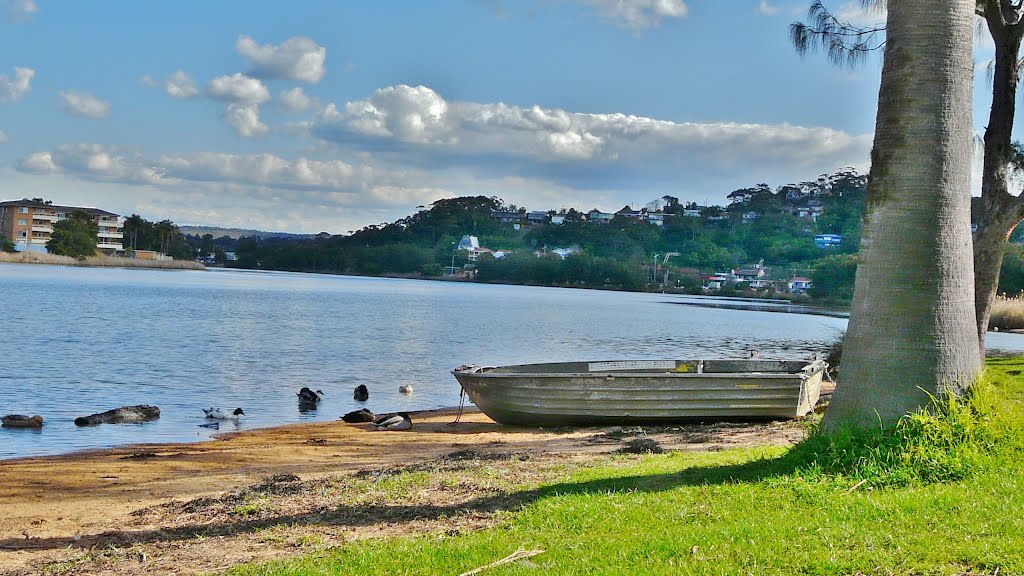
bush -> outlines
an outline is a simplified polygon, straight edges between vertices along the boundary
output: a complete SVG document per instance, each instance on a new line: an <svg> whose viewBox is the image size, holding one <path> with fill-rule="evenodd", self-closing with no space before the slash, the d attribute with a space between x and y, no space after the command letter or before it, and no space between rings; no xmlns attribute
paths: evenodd
<svg viewBox="0 0 1024 576"><path fill-rule="evenodd" d="M5 252L11 253L16 252L16 245L12 240L0 235L0 251Z"/></svg>

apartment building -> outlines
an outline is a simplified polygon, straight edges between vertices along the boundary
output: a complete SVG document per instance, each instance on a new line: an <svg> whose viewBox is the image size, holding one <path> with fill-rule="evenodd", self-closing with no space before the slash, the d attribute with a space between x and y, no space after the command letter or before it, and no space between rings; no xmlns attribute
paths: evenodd
<svg viewBox="0 0 1024 576"><path fill-rule="evenodd" d="M118 215L101 209L84 207L58 206L35 200L24 199L20 200L0 202L0 234L13 240L20 250L28 249L41 250L50 241L54 223L70 217L74 213L80 211L90 215L98 225L97 248L109 252L123 251L123 223Z"/></svg>

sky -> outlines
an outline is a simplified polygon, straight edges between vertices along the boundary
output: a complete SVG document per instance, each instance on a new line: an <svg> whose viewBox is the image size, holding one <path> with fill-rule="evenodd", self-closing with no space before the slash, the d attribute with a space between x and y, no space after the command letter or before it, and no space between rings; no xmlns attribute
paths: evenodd
<svg viewBox="0 0 1024 576"><path fill-rule="evenodd" d="M723 203L730 191L763 182L775 187L846 167L867 171L882 58L872 56L855 69L833 67L822 55L798 56L788 41L789 23L804 18L810 0L439 0L424 2L307 0L297 3L234 0L173 2L0 0L0 200L34 197L194 225L214 225L302 233L341 233L400 218L438 199L466 195L494 196L532 210L638 207L667 193L684 201ZM825 3L847 19L867 23L884 20L884 14L864 11L857 0ZM975 123L979 135L984 128L988 104L983 73L976 72ZM976 59L978 71L991 56L991 44L978 37Z"/></svg>

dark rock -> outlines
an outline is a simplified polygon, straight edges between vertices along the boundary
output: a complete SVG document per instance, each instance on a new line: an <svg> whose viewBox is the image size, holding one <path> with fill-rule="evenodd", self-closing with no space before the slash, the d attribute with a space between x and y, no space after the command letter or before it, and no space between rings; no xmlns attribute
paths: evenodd
<svg viewBox="0 0 1024 576"><path fill-rule="evenodd" d="M90 426L102 424L139 423L159 419L160 415L160 410L157 406L143 405L127 406L83 417L76 418L74 422L77 426Z"/></svg>

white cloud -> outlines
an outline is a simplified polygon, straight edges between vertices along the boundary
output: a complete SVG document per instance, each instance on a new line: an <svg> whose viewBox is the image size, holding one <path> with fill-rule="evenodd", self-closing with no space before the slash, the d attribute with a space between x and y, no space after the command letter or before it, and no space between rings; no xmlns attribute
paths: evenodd
<svg viewBox="0 0 1024 576"><path fill-rule="evenodd" d="M290 38L280 45L260 45L249 36L241 35L236 42L236 50L251 61L253 76L265 78L281 78L301 81L316 84L324 77L325 69L326 49L307 37L298 36Z"/></svg>
<svg viewBox="0 0 1024 576"><path fill-rule="evenodd" d="M289 112L301 112L309 109L313 104L313 100L304 91L301 87L295 87L291 89L282 91L278 97L281 102Z"/></svg>
<svg viewBox="0 0 1024 576"><path fill-rule="evenodd" d="M176 192L194 191L199 184L220 192L231 191L227 199L237 207L247 205L250 199L269 202L287 198L290 202L309 205L319 203L335 208L346 206L364 210L401 207L392 217L398 218L407 207L452 195L447 190L429 185L430 176L411 170L381 170L368 164L354 165L342 160L318 160L302 157L292 160L271 154L242 155L212 152L200 152L188 154L168 154L153 158L95 144L76 144L30 154L14 166L21 173L39 175L64 175L87 181L107 182L136 186L150 185ZM302 209L304 220L310 220L307 209ZM317 227L323 229L323 223L316 223Z"/></svg>
<svg viewBox="0 0 1024 576"><path fill-rule="evenodd" d="M239 73L216 77L209 82L207 90L211 98L225 102L238 103L260 104L270 99L270 93L266 86L258 79Z"/></svg>
<svg viewBox="0 0 1024 576"><path fill-rule="evenodd" d="M269 129L261 120L259 107L257 104L245 103L232 103L227 106L225 113L225 118L229 124L239 136L248 138L262 135L267 133Z"/></svg>
<svg viewBox="0 0 1024 576"><path fill-rule="evenodd" d="M8 141L8 136L1 129L0 131L0 143L4 143Z"/></svg>
<svg viewBox="0 0 1024 576"><path fill-rule="evenodd" d="M13 102L20 101L25 94L31 90L31 81L35 74L35 70L23 67L14 67L14 78L12 79L5 74L0 74L0 103Z"/></svg>
<svg viewBox="0 0 1024 576"><path fill-rule="evenodd" d="M70 114L78 116L93 118L104 118L109 117L111 110L111 103L100 99L87 92L78 92L69 90L60 92L60 97L64 110Z"/></svg>
<svg viewBox="0 0 1024 576"><path fill-rule="evenodd" d="M188 99L196 97L199 93L199 91L194 80L190 77L184 71L179 69L175 72L165 79L165 90L167 94L175 98L182 99Z"/></svg>
<svg viewBox="0 0 1024 576"><path fill-rule="evenodd" d="M859 0L851 0L838 8L834 14L839 21L862 27L884 26L886 20L887 14L884 2L875 2L866 6Z"/></svg>
<svg viewBox="0 0 1024 576"><path fill-rule="evenodd" d="M38 7L34 1L35 0L8 0L5 2L7 5L7 10L9 17L15 20L24 20L38 12Z"/></svg>
<svg viewBox="0 0 1024 576"><path fill-rule="evenodd" d="M809 128L797 126L726 123L678 123L622 114L583 114L535 106L527 108L498 103L448 102L430 88L400 85L377 90L369 99L349 102L340 109L331 103L315 120L310 128L313 135L343 147L381 151L386 149L435 157L461 158L468 163L520 165L525 160L535 167L547 165L587 165L605 169L616 166L639 172L650 170L665 171L703 157L707 168L733 169L743 157L811 162L837 155L866 153L871 138L850 135L830 128Z"/></svg>
<svg viewBox="0 0 1024 576"><path fill-rule="evenodd" d="M158 81L148 74L145 74L139 78L140 83L148 87L154 87L158 86Z"/></svg>
<svg viewBox="0 0 1024 576"><path fill-rule="evenodd" d="M687 17L688 8L684 0L582 0L586 3L599 9L605 17L622 26L635 29L649 28L658 26L663 19Z"/></svg>
<svg viewBox="0 0 1024 576"><path fill-rule="evenodd" d="M778 15L782 10L781 6L772 5L766 0L761 0L758 9L760 14L769 16Z"/></svg>

